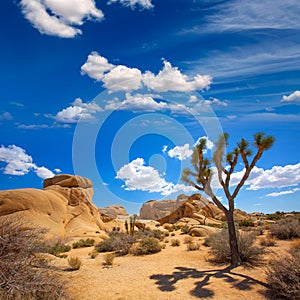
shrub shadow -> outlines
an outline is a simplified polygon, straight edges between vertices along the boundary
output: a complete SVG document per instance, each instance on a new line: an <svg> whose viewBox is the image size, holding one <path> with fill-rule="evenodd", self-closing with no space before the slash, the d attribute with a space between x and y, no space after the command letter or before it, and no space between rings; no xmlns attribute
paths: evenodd
<svg viewBox="0 0 300 300"><path fill-rule="evenodd" d="M192 290L190 292L191 295L199 298L213 298L215 295L214 291L208 287L210 284L210 278L218 278L223 280L226 282L231 284L232 288L239 290L251 290L255 286L267 287L267 284L263 282L246 275L234 272L232 268L228 267L223 269L198 271L197 269L192 268L180 267L176 267L174 272L171 274L154 274L150 276L150 279L155 280L155 283L161 291L166 292L170 292L176 289L175 285L178 281L190 278L201 279L195 283L196 287ZM239 279L232 277L234 276L239 278Z"/></svg>

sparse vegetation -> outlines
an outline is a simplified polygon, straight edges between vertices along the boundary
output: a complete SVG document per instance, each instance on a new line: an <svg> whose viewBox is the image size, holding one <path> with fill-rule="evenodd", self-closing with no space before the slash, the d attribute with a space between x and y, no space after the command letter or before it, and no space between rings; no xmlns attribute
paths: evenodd
<svg viewBox="0 0 300 300"><path fill-rule="evenodd" d="M239 253L239 261L243 264L254 265L261 261L261 257L264 252L263 248L259 247L254 244L256 237L254 233L241 231L242 232L237 232L237 236ZM205 239L205 244L211 247L211 253L213 257L212 261L219 263L229 263L231 258L230 253L230 248L228 236L228 231L226 230L219 231L221 232L211 234L208 238Z"/></svg>
<svg viewBox="0 0 300 300"><path fill-rule="evenodd" d="M59 257L60 255L61 257L61 253L63 253L67 252L71 250L71 246L65 244L60 241L59 241L54 244L55 245L48 246L48 250L47 251L48 253Z"/></svg>
<svg viewBox="0 0 300 300"><path fill-rule="evenodd" d="M115 258L115 255L112 253L108 253L110 254L106 254L104 257L104 261L103 265L106 266L112 266Z"/></svg>
<svg viewBox="0 0 300 300"><path fill-rule="evenodd" d="M271 226L270 230L272 235L279 239L286 240L292 239L295 238L300 238L300 223L299 219L293 218L285 218L287 219L282 219L272 226Z"/></svg>
<svg viewBox="0 0 300 300"><path fill-rule="evenodd" d="M133 255L142 255L153 254L161 251L162 247L162 246L159 241L159 240L153 237L145 237L147 238L143 238L138 244L133 246L130 251Z"/></svg>
<svg viewBox="0 0 300 300"><path fill-rule="evenodd" d="M200 245L199 243L191 242L187 244L187 251L195 251L200 249Z"/></svg>
<svg viewBox="0 0 300 300"><path fill-rule="evenodd" d="M79 270L82 264L82 261L77 257L71 257L68 259L68 263L69 265L71 270Z"/></svg>
<svg viewBox="0 0 300 300"><path fill-rule="evenodd" d="M184 244L188 244L192 242L193 240L194 239L190 236L186 236L184 239Z"/></svg>
<svg viewBox="0 0 300 300"><path fill-rule="evenodd" d="M271 292L275 299L282 299L298 300L300 296L300 251L291 251L283 256L272 260L267 270L267 281Z"/></svg>
<svg viewBox="0 0 300 300"><path fill-rule="evenodd" d="M240 227L254 227L254 223L250 220L248 219L244 219L240 221L239 224Z"/></svg>
<svg viewBox="0 0 300 300"><path fill-rule="evenodd" d="M261 246L268 247L276 246L276 240L270 236L268 234L268 236L261 238L260 243Z"/></svg>
<svg viewBox="0 0 300 300"><path fill-rule="evenodd" d="M172 239L171 242L171 246L177 246L175 247L180 246L180 240L178 239Z"/></svg>
<svg viewBox="0 0 300 300"><path fill-rule="evenodd" d="M41 252L47 251L44 242L44 235L46 231L42 229L35 228L21 218L9 215L9 217L0 217L0 298L4 300L13 300L18 299L27 300L46 299L44 300L60 299L63 294L63 283L57 273L53 270L49 260Z"/></svg>
<svg viewBox="0 0 300 300"><path fill-rule="evenodd" d="M73 243L72 246L73 249L86 247L90 247L94 246L95 240L93 239L87 238L86 240L82 239L81 239L78 241Z"/></svg>
<svg viewBox="0 0 300 300"><path fill-rule="evenodd" d="M181 227L181 232L184 234L188 234L190 227L187 225Z"/></svg>

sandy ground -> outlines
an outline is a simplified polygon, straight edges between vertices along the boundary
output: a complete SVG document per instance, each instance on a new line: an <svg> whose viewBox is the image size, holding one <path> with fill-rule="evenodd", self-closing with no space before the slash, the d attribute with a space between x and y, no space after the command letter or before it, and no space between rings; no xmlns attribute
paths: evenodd
<svg viewBox="0 0 300 300"><path fill-rule="evenodd" d="M186 251L186 245L182 242L185 236L178 234L174 237L168 237L169 241L174 238L181 239L181 245L175 248L169 244L159 253L140 257L129 255L115 258L113 268L103 267L104 254L100 254L94 259L90 259L89 254L93 248L73 249L69 255L81 257L83 264L79 271L62 271L64 277L67 281L68 293L75 300L125 300L129 299L146 300L156 300L211 299L245 299L249 300L270 299L267 292L266 282L265 267L248 268L240 267L230 271L224 266L216 266L206 261L209 248L202 245L203 238L193 238L201 243L200 251ZM57 259L61 269L67 268L67 259ZM275 253L284 249L288 246L283 243L276 247L271 248Z"/></svg>

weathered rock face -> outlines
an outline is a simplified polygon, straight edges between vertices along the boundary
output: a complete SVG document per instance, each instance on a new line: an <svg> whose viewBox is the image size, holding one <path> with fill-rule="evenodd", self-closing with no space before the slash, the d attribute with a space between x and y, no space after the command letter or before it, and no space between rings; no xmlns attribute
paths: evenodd
<svg viewBox="0 0 300 300"><path fill-rule="evenodd" d="M105 227L97 207L92 202L93 190L91 180L79 176L67 175L55 175L57 176L44 180L44 190L32 189L21 189L4 191L0 191L0 217L6 215L22 215L23 218L35 224L49 229L49 238L73 239L79 237L95 237L104 234Z"/></svg>
<svg viewBox="0 0 300 300"><path fill-rule="evenodd" d="M194 194L186 199L177 209L173 211L168 215L157 220L162 224L167 223L175 224L179 220L186 217L188 218L192 218L197 220L201 223L205 223L205 218L214 219L218 215L222 213L220 209L211 202L209 201L203 196L199 194Z"/></svg>
<svg viewBox="0 0 300 300"><path fill-rule="evenodd" d="M170 214L178 208L181 204L185 202L188 197L184 195L179 195L176 200L151 200L144 203L141 208L140 211L139 215L141 219L156 220L160 219Z"/></svg>
<svg viewBox="0 0 300 300"><path fill-rule="evenodd" d="M103 208L99 208L99 210L101 217L104 222L108 222L115 219L120 216L126 217L124 216L129 216L126 210L123 206L119 205L112 205Z"/></svg>

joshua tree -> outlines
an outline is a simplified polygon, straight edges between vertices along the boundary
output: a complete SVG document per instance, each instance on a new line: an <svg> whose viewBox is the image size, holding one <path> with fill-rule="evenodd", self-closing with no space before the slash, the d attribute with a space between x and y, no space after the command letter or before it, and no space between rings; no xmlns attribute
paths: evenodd
<svg viewBox="0 0 300 300"><path fill-rule="evenodd" d="M234 212L234 201L238 194L257 162L261 157L264 151L270 149L274 143L274 139L271 135L266 137L264 133L260 132L255 134L253 144L256 149L254 155L252 150L249 147L249 142L242 138L232 152L225 153L225 149L228 145L228 139L229 135L226 133L220 136L220 137L216 144L216 148L213 154L212 160L216 168L216 175L228 201L228 208L225 207L216 196L212 188L212 179L213 173L210 160L204 157L206 150L206 139L201 139L198 144L194 149L191 161L194 170L184 169L182 175L182 180L199 190L205 192L213 201L225 214L228 225L229 240L231 252L231 267L238 267L240 260L238 246L233 214ZM230 189L230 179L240 159L244 166L243 174L238 184L232 189Z"/></svg>

